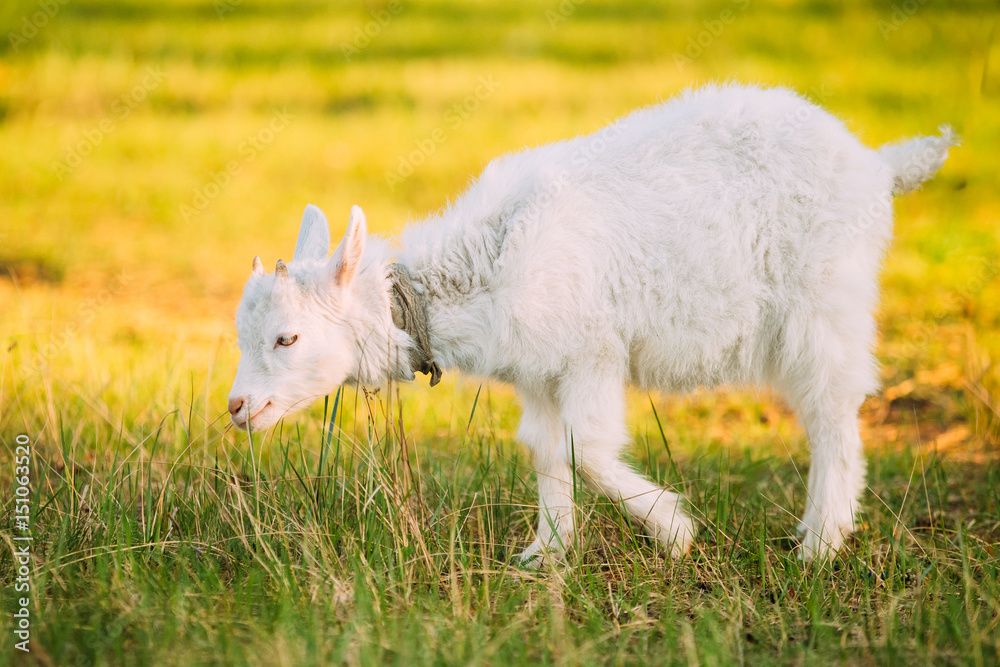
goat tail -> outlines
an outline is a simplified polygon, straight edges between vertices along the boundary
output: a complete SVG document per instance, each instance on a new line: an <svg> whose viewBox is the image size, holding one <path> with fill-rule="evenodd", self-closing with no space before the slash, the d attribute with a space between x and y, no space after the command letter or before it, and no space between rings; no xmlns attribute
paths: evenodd
<svg viewBox="0 0 1000 667"><path fill-rule="evenodd" d="M959 138L954 135L950 126L942 125L939 129L941 136L920 137L899 143L887 144L878 149L878 155L894 172L893 195L902 194L913 190L934 176L947 159L949 147L960 144Z"/></svg>

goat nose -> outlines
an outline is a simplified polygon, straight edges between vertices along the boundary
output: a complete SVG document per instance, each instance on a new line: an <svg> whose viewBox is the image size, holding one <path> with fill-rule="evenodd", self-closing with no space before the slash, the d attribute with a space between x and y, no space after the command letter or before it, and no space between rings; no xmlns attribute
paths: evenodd
<svg viewBox="0 0 1000 667"><path fill-rule="evenodd" d="M229 403L229 412L234 416L241 410L243 406L245 401L241 396L236 398L230 398Z"/></svg>

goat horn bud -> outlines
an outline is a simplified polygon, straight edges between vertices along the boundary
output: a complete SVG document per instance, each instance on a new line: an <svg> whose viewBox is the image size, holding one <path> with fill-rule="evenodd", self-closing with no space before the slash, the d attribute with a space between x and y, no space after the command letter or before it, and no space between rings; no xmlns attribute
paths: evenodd
<svg viewBox="0 0 1000 667"><path fill-rule="evenodd" d="M260 256L254 256L252 264L252 274L256 276L262 275L264 274L264 270Z"/></svg>
<svg viewBox="0 0 1000 667"><path fill-rule="evenodd" d="M276 265L275 275L280 278L287 278L288 276L287 266L280 258Z"/></svg>

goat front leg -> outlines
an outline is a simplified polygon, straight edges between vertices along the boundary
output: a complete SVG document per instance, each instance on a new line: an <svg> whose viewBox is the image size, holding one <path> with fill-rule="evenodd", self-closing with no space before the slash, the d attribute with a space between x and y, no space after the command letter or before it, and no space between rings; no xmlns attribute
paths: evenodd
<svg viewBox="0 0 1000 667"><path fill-rule="evenodd" d="M574 532L574 515L572 471L565 455L566 444L565 433L559 409L549 396L522 393L523 413L519 431L519 439L531 449L538 480L539 496L539 521L536 540L517 557L521 565L527 567L539 567L546 556L561 557L572 543Z"/></svg>

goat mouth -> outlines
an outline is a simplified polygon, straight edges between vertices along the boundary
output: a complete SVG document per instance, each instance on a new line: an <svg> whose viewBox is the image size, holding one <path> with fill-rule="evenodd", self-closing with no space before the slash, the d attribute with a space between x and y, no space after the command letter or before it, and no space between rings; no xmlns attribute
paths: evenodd
<svg viewBox="0 0 1000 667"><path fill-rule="evenodd" d="M234 419L233 421L238 428L245 429L249 426L253 427L253 420L257 417L269 407L272 405L272 401L268 400L255 412L252 414L248 414L247 418L239 422Z"/></svg>

